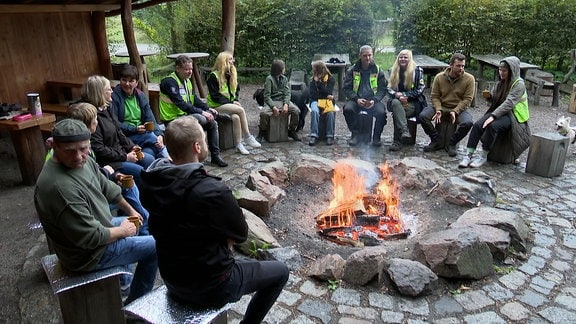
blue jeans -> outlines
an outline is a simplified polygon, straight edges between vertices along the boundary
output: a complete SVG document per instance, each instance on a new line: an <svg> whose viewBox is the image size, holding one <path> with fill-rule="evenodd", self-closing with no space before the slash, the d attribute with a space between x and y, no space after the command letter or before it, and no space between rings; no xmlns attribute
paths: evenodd
<svg viewBox="0 0 576 324"><path fill-rule="evenodd" d="M284 263L277 261L259 261L251 259L237 259L227 279L214 289L207 293L199 294L182 287L175 287L166 282L166 285L170 293L175 297L196 307L221 307L227 303L237 301L244 295L256 292L251 299L245 312L244 318L241 323L261 323L281 292L289 277L289 270Z"/></svg>
<svg viewBox="0 0 576 324"><path fill-rule="evenodd" d="M151 236L134 236L121 239L108 244L104 254L99 261L95 270L99 270L116 266L124 266L128 267L132 264L137 263L130 289L130 293L126 301L127 304L152 290L155 282L158 266L155 245L155 239ZM113 224L117 225L125 218L117 217L112 220Z"/></svg>
<svg viewBox="0 0 576 324"><path fill-rule="evenodd" d="M140 172L148 167L155 159L153 156L143 151L144 155L144 158L137 162L122 162L122 167L117 170L121 173L128 175L132 175L137 186L141 186L141 181Z"/></svg>
<svg viewBox="0 0 576 324"><path fill-rule="evenodd" d="M139 188L135 185L128 189L122 189L122 194L126 201L139 213L140 213L143 218L143 223L140 228L138 234L139 236L143 236L150 235L149 232L148 225L149 213L142 205L139 198Z"/></svg>
<svg viewBox="0 0 576 324"><path fill-rule="evenodd" d="M152 132L147 132L140 134L136 134L129 136L132 141L136 144L142 147L142 149L144 152L149 154L156 158L168 157L168 153L165 145L161 148L155 147L158 139L156 135Z"/></svg>
<svg viewBox="0 0 576 324"><path fill-rule="evenodd" d="M318 138L319 136L319 125L321 113L318 107L318 101L313 101L310 104L311 114L310 136ZM329 112L324 114L325 118L324 120L325 124L325 136L328 138L334 138L335 113L336 112Z"/></svg>

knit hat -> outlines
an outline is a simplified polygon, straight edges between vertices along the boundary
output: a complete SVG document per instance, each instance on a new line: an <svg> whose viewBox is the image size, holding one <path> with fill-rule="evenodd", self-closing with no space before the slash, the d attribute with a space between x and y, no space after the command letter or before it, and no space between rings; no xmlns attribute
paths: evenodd
<svg viewBox="0 0 576 324"><path fill-rule="evenodd" d="M82 121L74 119L68 118L69 119L64 119L56 123L53 129L52 135L55 142L77 142L84 141L90 139L91 135L90 131L87 127Z"/></svg>

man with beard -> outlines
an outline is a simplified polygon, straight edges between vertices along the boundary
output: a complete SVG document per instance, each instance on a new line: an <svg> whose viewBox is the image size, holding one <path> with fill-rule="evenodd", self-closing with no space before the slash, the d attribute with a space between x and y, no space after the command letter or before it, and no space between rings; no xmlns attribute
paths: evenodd
<svg viewBox="0 0 576 324"><path fill-rule="evenodd" d="M431 140L430 144L424 147L424 152L430 152L439 150L443 148L439 135L432 122L435 122L437 125L441 123L443 115L449 115L451 124L457 123L457 127L448 144L448 156L456 156L457 143L465 137L470 130L473 124L472 116L467 110L471 103L475 92L475 80L474 76L464 71L466 60L466 56L460 53L454 53L450 60L449 67L435 76L431 91L431 96L432 106L425 107L420 115L420 119L424 130Z"/></svg>

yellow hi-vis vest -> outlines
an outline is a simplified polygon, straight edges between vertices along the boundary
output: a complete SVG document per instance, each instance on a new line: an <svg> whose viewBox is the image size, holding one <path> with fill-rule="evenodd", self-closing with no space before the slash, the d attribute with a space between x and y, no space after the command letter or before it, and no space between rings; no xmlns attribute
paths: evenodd
<svg viewBox="0 0 576 324"><path fill-rule="evenodd" d="M180 116L186 115L186 113L176 106L167 95L160 91L159 102L159 109L160 117L161 121L171 121L175 119ZM182 98L185 102L193 104L194 102L194 95L192 83L189 79L185 80L185 83L183 84L178 77L174 71L167 77L173 78L177 83L179 87L179 93Z"/></svg>
<svg viewBox="0 0 576 324"><path fill-rule="evenodd" d="M516 118L519 123L523 123L527 121L529 118L528 98L526 90L525 90L520 101L513 107L513 112ZM511 88L518 82L519 78L513 82Z"/></svg>
<svg viewBox="0 0 576 324"><path fill-rule="evenodd" d="M377 93L378 83L378 74L380 70L378 65L376 65L377 72L375 73L371 73L370 76L370 86L374 92L375 95ZM357 93L361 79L361 73L358 71L353 71L353 90L356 94Z"/></svg>
<svg viewBox="0 0 576 324"><path fill-rule="evenodd" d="M227 83L225 83L220 86L219 93L223 96L227 98L232 102L233 102L237 99L236 98L235 94L230 94L229 87ZM213 100L209 92L207 98L207 103L210 108L214 108L220 106L221 106L221 104ZM215 71L210 73L216 77L217 80L219 80L217 71Z"/></svg>

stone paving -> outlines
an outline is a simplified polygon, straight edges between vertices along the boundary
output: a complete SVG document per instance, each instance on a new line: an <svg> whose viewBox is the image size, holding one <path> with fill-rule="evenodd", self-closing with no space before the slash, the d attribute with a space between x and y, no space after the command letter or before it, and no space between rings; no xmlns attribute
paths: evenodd
<svg viewBox="0 0 576 324"><path fill-rule="evenodd" d="M534 233L533 246L527 260L508 274L496 275L473 284L473 288L457 294L446 293L417 298L406 298L382 289L344 285L331 292L326 284L293 272L285 289L266 319L268 323L508 323L576 323L576 275L573 270L576 253L576 232L574 225L576 202L576 165L571 147L562 175L554 178L546 178L524 173L527 152L523 154L520 165L504 165L489 163L480 169L496 179L500 199L523 215ZM456 174L463 172L456 167L463 153L465 141L460 142L459 157L451 158L444 152L424 153L421 148L428 142L420 128L417 143L414 147L405 147L399 152L389 152L388 147L391 143L390 124L383 135L384 144L381 148L363 147L352 148L347 145L348 133L343 131L337 135L335 146L326 146L322 141L314 147L307 146L305 137L302 142L266 143L259 149L252 149L250 155L240 155L231 150L223 151L223 158L231 164L226 168L207 167L210 173L219 176L233 188L244 186L249 172L270 159L277 159L289 165L297 160L302 153L311 153L335 160L346 157L355 157L375 163L411 156L421 156L432 160ZM20 280L22 322L58 322L57 299L52 295L38 261L47 251L45 240L41 238L28 255ZM250 298L245 296L229 311L229 323L238 323ZM337 123L344 124L339 117Z"/></svg>

